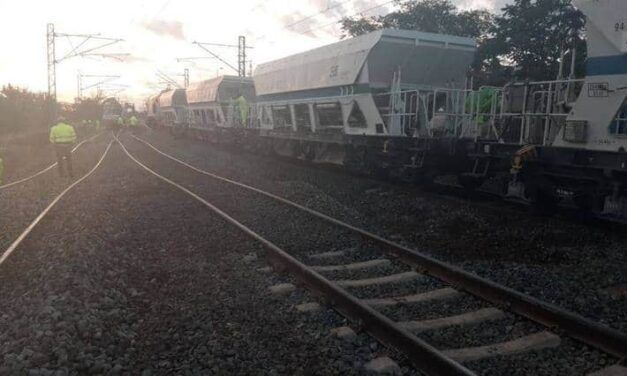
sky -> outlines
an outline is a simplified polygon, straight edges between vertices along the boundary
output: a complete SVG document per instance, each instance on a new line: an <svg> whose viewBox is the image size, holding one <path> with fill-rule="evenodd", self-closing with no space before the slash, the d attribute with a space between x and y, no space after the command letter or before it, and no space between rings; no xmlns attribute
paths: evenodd
<svg viewBox="0 0 627 376"><path fill-rule="evenodd" d="M93 52L108 56L79 56L66 59L57 64L57 93L59 100L70 102L78 95L78 74L119 76L101 87L107 95L115 93L124 100L138 103L166 86L157 74L161 72L182 85L184 68L189 68L191 82L212 78L219 74L237 74L233 69L216 59L176 60L189 57L208 57L208 53L193 44L194 41L236 45L239 35L247 36L248 56L254 65L335 42L342 36L336 22L344 16L385 14L393 10L393 3L387 0L168 0L108 0L104 1L84 0L0 0L0 85L13 84L30 90L43 92L47 90L46 24L53 23L57 33L82 35L97 34L101 37L123 39L123 41ZM100 45L103 41L89 40L79 47L84 38L59 37L55 39L57 60L67 55L76 47L83 51ZM486 9L496 11L509 0L454 0L461 8ZM237 48L211 46L211 50L231 65L237 67ZM87 89L104 79L96 77L83 77L84 96L94 95L95 88Z"/></svg>

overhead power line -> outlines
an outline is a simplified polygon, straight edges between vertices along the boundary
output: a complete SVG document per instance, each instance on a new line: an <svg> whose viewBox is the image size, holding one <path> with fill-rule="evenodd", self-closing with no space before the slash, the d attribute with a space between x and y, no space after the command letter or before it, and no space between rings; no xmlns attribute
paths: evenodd
<svg viewBox="0 0 627 376"><path fill-rule="evenodd" d="M77 98L80 99L83 97L83 92L92 88L97 87L99 88L104 85L109 84L113 81L121 77L118 75L111 75L89 74L83 74L79 71L77 75ZM85 82L85 78L93 82L95 78L97 82L87 83Z"/></svg>
<svg viewBox="0 0 627 376"><path fill-rule="evenodd" d="M116 44L123 41L123 39L102 37L100 34L74 34L60 33L55 31L54 24L50 23L47 26L46 40L47 38L47 56L48 78L48 96L53 104L56 100L57 90L56 85L56 71L57 65L66 60L76 57L88 57L93 56L118 58L127 54L110 54L102 53L101 50L105 48ZM71 46L71 50L62 56L57 58L57 38L66 38ZM76 46L72 42L73 40L77 42ZM91 46L87 45L91 42Z"/></svg>
<svg viewBox="0 0 627 376"><path fill-rule="evenodd" d="M325 28L336 24L341 20L345 18L348 18L356 16L365 13L369 12L375 9L383 7L392 3L396 1L397 0L392 0L386 2L354 13L350 15L339 18L334 21L305 31L298 32L296 33L303 34L307 34L317 30Z"/></svg>
<svg viewBox="0 0 627 376"><path fill-rule="evenodd" d="M338 3L332 6L329 6L323 10L315 14L313 14L295 22L284 27L285 29L289 29L296 25L313 18L317 16L325 13L331 10L339 7L353 0L347 0Z"/></svg>
<svg viewBox="0 0 627 376"><path fill-rule="evenodd" d="M254 48L247 45L245 36L238 36L238 45L234 45L217 43L207 43L194 41L193 43L219 61L236 72L237 72L239 77L247 77L246 69L246 65L249 61L247 59L247 50ZM212 46L232 48L238 48L238 66L236 67L208 48L207 46Z"/></svg>
<svg viewBox="0 0 627 376"><path fill-rule="evenodd" d="M339 7L353 0L346 0L341 2L340 2L332 6L328 6L328 7L314 14L305 17L299 20L287 25L282 27L284 29L289 30L293 27L301 23L311 19L320 15L326 13L331 10ZM265 39L268 35L267 34L263 34L263 35L255 39L258 41Z"/></svg>

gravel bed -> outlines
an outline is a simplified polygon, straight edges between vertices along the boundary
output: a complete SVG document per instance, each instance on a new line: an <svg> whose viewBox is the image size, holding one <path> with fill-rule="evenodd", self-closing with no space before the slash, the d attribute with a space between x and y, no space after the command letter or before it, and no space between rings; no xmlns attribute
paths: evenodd
<svg viewBox="0 0 627 376"><path fill-rule="evenodd" d="M280 247L287 249L290 253L305 262L309 262L308 255L320 253L335 249L351 248L358 245L356 236L352 232L341 229L285 205L279 205L271 199L259 196L259 194L196 174L192 174L189 170L181 169L180 165L146 149L143 145L126 137L123 141L128 150L150 168L156 170L203 197L245 225L272 241Z"/></svg>
<svg viewBox="0 0 627 376"><path fill-rule="evenodd" d="M3 158L5 170L2 184L6 184L29 176L49 166L56 161L56 157L52 148L49 144L47 134L43 134L36 137L32 137L18 142L11 140L4 142L0 141L0 157ZM78 142L91 137L96 133L80 130L77 132Z"/></svg>
<svg viewBox="0 0 627 376"><path fill-rule="evenodd" d="M4 251L15 239L59 193L74 181L67 178L60 178L57 170L53 170L24 183L0 190L0 226L3 230L0 235L0 250ZM98 161L110 140L110 136L100 136L96 140L87 143L74 153L73 159L75 180L87 173Z"/></svg>
<svg viewBox="0 0 627 376"><path fill-rule="evenodd" d="M259 247L196 202L142 171L115 146L101 168L60 203L0 269L0 374L59 375L73 374L179 375L206 374L360 374L362 363L388 351L362 333L354 344L340 341L328 332L344 320L329 309L310 316L293 312L296 301L311 301L311 297L301 292L287 299L272 298L267 288L283 277L257 271L263 262L245 263L242 257L260 251ZM403 374L416 374L405 363Z"/></svg>
<svg viewBox="0 0 627 376"><path fill-rule="evenodd" d="M418 249L519 290L551 297L550 301L616 327L624 328L627 302L603 293L603 289L625 282L626 258L624 250L624 235L612 228L586 226L559 218L535 217L518 210L501 210L501 206L481 205L387 184L363 178L358 178L318 169L309 169L299 165L257 156L228 153L206 144L185 140L176 140L154 133L148 137L159 147L197 166L273 192ZM309 254L314 247L320 252L353 245L349 236L331 232L321 224L301 219L290 212L264 203L264 199L238 192L238 203L210 192L218 187L210 178L192 178L177 170L176 164L156 155L138 142L127 141L135 153L148 163L168 171L168 175L218 204L234 216L300 257ZM359 297L364 298L411 294L438 288L422 282L349 289ZM582 347L562 346L548 354L546 359L561 358L563 363L574 364L567 374L584 374L590 369L599 369L602 365L603 354L585 350L590 363L584 369L569 361L582 354ZM259 218L290 218L290 223L279 225L272 221L259 221ZM535 361L537 354L518 356L521 361ZM292 230L302 232L295 238ZM251 209L250 201L256 205Z"/></svg>
<svg viewBox="0 0 627 376"><path fill-rule="evenodd" d="M481 375L499 376L503 375L514 376L526 376L530 375L539 376L574 375L587 375L597 370L616 363L616 360L579 344L572 340L563 339L559 347L510 356L496 357L468 363L466 366L474 370ZM565 353L573 355L570 357L563 357Z"/></svg>
<svg viewBox="0 0 627 376"><path fill-rule="evenodd" d="M244 153L229 152L202 142L183 139L175 140L164 134L154 132L144 136L158 147L194 165L275 193L392 239L515 289L529 292L535 296L627 332L627 297L608 294L607 290L619 285L627 285L627 252L625 227L597 223L589 224L561 218L536 216L500 203L489 204L470 202L459 198L436 195L416 189L393 185L361 177L357 177L317 168L312 168L279 159Z"/></svg>

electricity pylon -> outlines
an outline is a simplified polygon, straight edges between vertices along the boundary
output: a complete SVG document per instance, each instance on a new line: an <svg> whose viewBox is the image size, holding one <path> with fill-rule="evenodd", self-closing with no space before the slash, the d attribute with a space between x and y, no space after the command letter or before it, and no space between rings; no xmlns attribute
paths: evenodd
<svg viewBox="0 0 627 376"><path fill-rule="evenodd" d="M208 53L214 58L217 59L237 73L239 77L246 77L247 73L246 71L247 55L247 50L254 48L246 45L246 36L239 36L237 45L222 44L216 43L207 43L194 41L193 43ZM207 46L212 46L232 48L238 48L238 57L237 55L238 62L237 67L231 64L217 54L210 50ZM189 60L192 58L188 58L184 60Z"/></svg>
<svg viewBox="0 0 627 376"><path fill-rule="evenodd" d="M99 50L123 41L123 39L101 37L100 34L76 34L56 33L54 24L50 23L47 26L47 56L48 78L48 96L53 103L56 102L57 93L56 70L56 66L60 63L68 59L79 56L83 57L88 56L92 56L109 57L118 59L127 54L114 54L98 53ZM74 40L78 43L72 46L70 52L57 59L56 42L56 38L66 38L70 41ZM97 41L99 44L95 46L86 46L91 41Z"/></svg>

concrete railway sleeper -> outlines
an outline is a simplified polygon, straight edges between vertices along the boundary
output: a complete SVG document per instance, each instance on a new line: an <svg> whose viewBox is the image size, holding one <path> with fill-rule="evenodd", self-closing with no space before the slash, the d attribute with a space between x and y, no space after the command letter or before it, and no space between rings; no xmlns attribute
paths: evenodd
<svg viewBox="0 0 627 376"><path fill-rule="evenodd" d="M374 244L385 253L412 267L409 271L376 278L351 280L331 280L320 275L329 272L367 270L377 264L387 265L380 258L376 261L335 265L305 265L192 192L143 165L147 170L190 194L264 245L269 251L270 259L296 275L297 279L321 294L337 309L383 342L406 353L418 368L431 374L449 374L437 369L424 369L426 356L447 359L441 363L446 365L451 359L462 362L500 355L504 356L559 346L561 335L572 337L620 359L627 357L627 338L624 334L542 301L497 284L351 225L265 191L204 171L159 150L147 141L134 137L161 155L204 175L263 195L359 235L366 244ZM495 326L504 315L508 311L542 325L549 329L503 342L474 347L438 351L416 339L412 333L433 330L446 327L472 325L488 322ZM464 292L490 303L491 307L461 314L416 321L388 323L391 319L372 309L375 307L395 307L419 302L455 299L462 296ZM431 277L444 282L449 287L425 293L398 297L376 297L372 299L358 299L346 290L374 285L402 283ZM342 256L344 252L327 252L310 257L317 260ZM141 164L137 159L124 149L132 159ZM380 329L388 325L387 332Z"/></svg>

